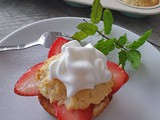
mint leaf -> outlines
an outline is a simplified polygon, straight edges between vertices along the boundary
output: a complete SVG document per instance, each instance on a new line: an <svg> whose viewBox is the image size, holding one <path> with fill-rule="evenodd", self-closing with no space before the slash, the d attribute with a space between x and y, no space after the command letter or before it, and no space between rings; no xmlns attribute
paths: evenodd
<svg viewBox="0 0 160 120"><path fill-rule="evenodd" d="M126 47L134 50L137 49L144 44L147 39L148 39L151 34L151 30L149 30L143 34L139 39L126 46Z"/></svg>
<svg viewBox="0 0 160 120"><path fill-rule="evenodd" d="M103 39L99 41L98 42L94 47L100 51L105 55L108 55L110 51L114 50L115 46L116 39L114 37L113 39L105 40Z"/></svg>
<svg viewBox="0 0 160 120"><path fill-rule="evenodd" d="M124 36L122 36L118 39L116 43L117 43L116 46L116 48L120 49L121 48L123 47L120 47L125 45L127 41L127 37L125 33Z"/></svg>
<svg viewBox="0 0 160 120"><path fill-rule="evenodd" d="M133 68L137 69L139 66L141 62L141 53L137 50L129 50L127 53L127 57L128 61L130 61Z"/></svg>
<svg viewBox="0 0 160 120"><path fill-rule="evenodd" d="M102 14L103 7L102 6L100 2L100 0L94 0L93 4L92 5L91 19L91 22L96 24L100 22Z"/></svg>
<svg viewBox="0 0 160 120"><path fill-rule="evenodd" d="M71 38L76 40L80 40L79 41L84 39L88 37L88 35L82 31L81 31L74 33L74 34Z"/></svg>
<svg viewBox="0 0 160 120"><path fill-rule="evenodd" d="M119 65L122 65L123 69L127 60L127 55L126 51L122 50L118 53L119 55Z"/></svg>
<svg viewBox="0 0 160 120"><path fill-rule="evenodd" d="M93 35L97 32L98 28L97 26L91 23L90 23L84 22L86 23L80 23L77 27L78 29L82 31L88 35Z"/></svg>
<svg viewBox="0 0 160 120"><path fill-rule="evenodd" d="M107 9L105 9L103 14L103 18L104 30L105 34L110 34L112 27L113 21L113 17L111 11Z"/></svg>

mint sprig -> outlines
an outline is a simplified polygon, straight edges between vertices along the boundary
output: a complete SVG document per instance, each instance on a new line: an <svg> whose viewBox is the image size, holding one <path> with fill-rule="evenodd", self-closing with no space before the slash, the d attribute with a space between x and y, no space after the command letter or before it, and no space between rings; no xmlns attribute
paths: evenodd
<svg viewBox="0 0 160 120"><path fill-rule="evenodd" d="M114 20L111 11L108 9L103 10L100 0L94 0L93 5L92 3L91 19L90 21L86 21L84 18L83 22L78 25L77 28L79 31L75 33L72 37L72 38L80 41L90 36L92 36L96 34L97 33L103 38L97 42L94 47L100 51L105 55L107 55L116 48L119 50L118 55L119 61L119 65L120 65L124 68L127 61L129 61L130 62L132 67L136 69L138 68L141 62L141 54L139 50L138 52L138 48L142 46L147 40L151 34L151 30L149 30L143 34L140 38L136 40L131 43L128 43L128 39L126 34L125 34L121 36L118 39L114 38L110 38L106 36L109 35L112 29L113 22ZM100 21L102 19L104 29L100 31L97 25Z"/></svg>

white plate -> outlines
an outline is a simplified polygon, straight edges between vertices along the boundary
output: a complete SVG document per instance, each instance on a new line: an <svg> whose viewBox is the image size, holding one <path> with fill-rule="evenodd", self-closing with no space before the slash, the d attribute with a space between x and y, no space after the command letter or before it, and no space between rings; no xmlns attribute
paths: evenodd
<svg viewBox="0 0 160 120"><path fill-rule="evenodd" d="M155 120L159 120L160 116L159 114L160 112L160 79L159 75L160 65L159 63L160 59L160 53L153 46L148 43L146 43L140 50L143 56L142 59L143 63L138 70L133 70L127 64L127 71L130 75L130 79L128 83L119 91L115 95L109 107L105 110L103 114L99 116L96 120ZM39 46L19 51L15 51L1 52L0 55L0 119L3 120L54 120L49 114L45 112L39 104L37 97L22 97L15 94L13 90L14 85L19 77L29 68L35 64L45 60L47 56L48 49ZM36 39L43 33L47 31L60 31L65 33L72 34L76 29L77 24L83 21L82 18L70 18L56 18L40 21L29 25L22 28L11 34L2 40L0 44L7 45L29 42ZM127 33L129 39L133 40L139 37L137 35L123 28L113 25L113 31L110 36L117 37L126 33ZM116 61L117 57L113 54L108 57L112 60Z"/></svg>
<svg viewBox="0 0 160 120"><path fill-rule="evenodd" d="M160 14L160 7L158 4L156 7L152 7L152 10L150 7L149 9L139 8L131 6L124 4L123 4L117 0L101 0L101 2L103 6L103 7L108 8L110 9L119 11L124 12L135 14L140 15L151 15ZM89 5L91 5L93 1L94 0L66 0L64 1L69 1L73 2L78 3Z"/></svg>

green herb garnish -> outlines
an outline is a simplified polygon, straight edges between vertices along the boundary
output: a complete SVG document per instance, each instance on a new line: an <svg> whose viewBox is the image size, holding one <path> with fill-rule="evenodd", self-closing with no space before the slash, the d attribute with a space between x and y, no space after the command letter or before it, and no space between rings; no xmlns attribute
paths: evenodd
<svg viewBox="0 0 160 120"><path fill-rule="evenodd" d="M97 42L94 47L98 49L100 51L105 55L107 55L116 48L119 49L118 55L119 59L119 65L122 65L123 69L124 67L127 61L129 61L130 62L132 67L136 69L138 68L141 62L141 54L138 50L138 48L144 44L147 40L151 34L151 30L149 30L142 35L139 39L132 42L133 43L128 43L127 35L126 34L122 35L119 39L106 37L109 35L112 29L113 22L114 20L111 11L108 9L103 10L102 4L101 4L100 0L94 0L93 4L92 5L91 19L89 22L84 19L84 21L77 26L77 28L79 31L75 33L72 37L72 38L77 40L80 41L90 36L92 36L96 34L97 33L103 38ZM104 29L100 31L97 25L100 21L102 19Z"/></svg>

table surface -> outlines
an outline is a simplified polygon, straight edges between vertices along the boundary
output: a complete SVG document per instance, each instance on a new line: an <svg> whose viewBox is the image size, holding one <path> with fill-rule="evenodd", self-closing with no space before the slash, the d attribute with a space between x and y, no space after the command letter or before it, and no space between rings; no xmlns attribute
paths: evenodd
<svg viewBox="0 0 160 120"><path fill-rule="evenodd" d="M50 18L61 17L71 16L72 17L85 17L89 18L90 14L90 7L80 8L70 6L61 0L0 0L0 40L2 39L9 34L19 28L23 26L36 21ZM124 15L117 11L112 11L114 19L114 24L121 26L139 35L143 34L143 33L149 29L152 29L152 34L149 40L154 42L160 46L160 25L159 23L160 19L160 15L149 16L144 18L131 18ZM160 48L157 47L158 51Z"/></svg>

